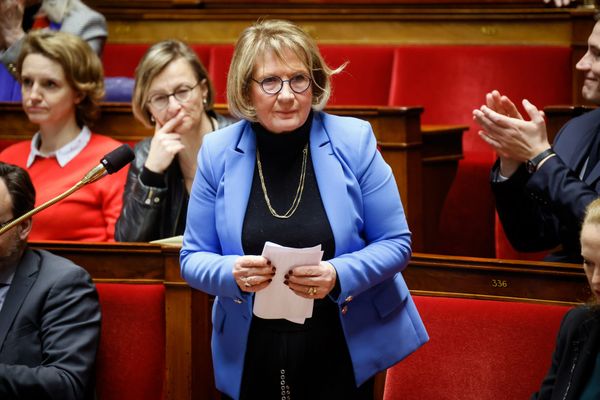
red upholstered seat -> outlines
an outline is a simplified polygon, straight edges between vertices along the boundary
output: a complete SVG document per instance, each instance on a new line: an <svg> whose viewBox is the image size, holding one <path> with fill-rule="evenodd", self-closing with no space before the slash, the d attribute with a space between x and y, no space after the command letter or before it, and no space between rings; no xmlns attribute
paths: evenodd
<svg viewBox="0 0 600 400"><path fill-rule="evenodd" d="M227 78L234 48L233 45L213 45L210 50L210 58L211 62L209 68L209 72L215 91L215 103L224 104L227 102L226 96L227 84Z"/></svg>
<svg viewBox="0 0 600 400"><path fill-rule="evenodd" d="M118 400L127 399L162 400L165 375L165 316L164 312L165 302L164 285L159 285L96 283L99 295L102 313L101 342L97 358L96 389L99 400Z"/></svg>
<svg viewBox="0 0 600 400"><path fill-rule="evenodd" d="M103 52L102 58L104 69L104 73L106 77L129 77L133 78L135 73L135 69L143 56L151 44L131 44L107 43ZM195 51L202 62L207 69L210 61L210 45L195 44L189 46Z"/></svg>
<svg viewBox="0 0 600 400"><path fill-rule="evenodd" d="M571 102L571 51L569 47L546 46L512 46L421 45L397 47L390 96L390 105L421 105L426 107L421 120L426 124L462 124L471 126L463 140L465 159L461 161L456 179L443 209L440 229L441 241L435 244L436 251L453 254L494 257L494 208L488 182L489 170L495 158L494 152L477 136L477 128L472 120L472 110L483 104L485 93L496 88L519 103L525 97L541 108L553 104L567 104Z"/></svg>
<svg viewBox="0 0 600 400"><path fill-rule="evenodd" d="M105 46L102 57L105 77L115 77L119 76L126 77L134 77L135 68L136 68L140 60L149 47L149 44L123 44L107 43Z"/></svg>
<svg viewBox="0 0 600 400"><path fill-rule="evenodd" d="M413 296L430 337L430 341L414 353L388 370L383 400L471 400L528 399L539 387L550 365L556 337L560 323L569 307L541 304L437 297Z"/></svg>
<svg viewBox="0 0 600 400"><path fill-rule="evenodd" d="M375 105L386 106L389 101L389 92L394 54L394 46L325 45L321 45L320 49L322 54L329 66L335 69L347 61L349 62L346 68L340 73L334 76L332 82L333 91L328 105ZM233 45L214 45L211 49L210 59L211 61L209 73L212 78L216 91L216 103L226 103L226 87L229 68L233 53Z"/></svg>
<svg viewBox="0 0 600 400"><path fill-rule="evenodd" d="M346 62L349 62L342 72L333 76L332 81L332 94L328 104L333 105L371 105L384 106L388 105L395 46L324 45L320 45L320 50L327 64L334 69Z"/></svg>

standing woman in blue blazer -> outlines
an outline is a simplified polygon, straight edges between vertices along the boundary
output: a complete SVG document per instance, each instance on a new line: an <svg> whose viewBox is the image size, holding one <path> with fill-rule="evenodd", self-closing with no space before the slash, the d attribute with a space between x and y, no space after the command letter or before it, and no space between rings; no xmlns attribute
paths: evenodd
<svg viewBox="0 0 600 400"><path fill-rule="evenodd" d="M314 41L301 29L288 21L261 21L243 31L236 45L228 77L227 93L230 111L243 120L205 137L198 159L198 171L192 186L181 258L182 275L192 287L216 296L213 309L212 353L217 388L229 399L373 399L373 376L404 358L429 339L401 274L411 256L410 235L394 176L380 154L370 124L362 120L333 116L322 112L331 92L330 78L335 72L326 65ZM252 314L254 294L269 286L277 266L260 255L266 240L297 249L321 244L324 254L321 264L294 267L287 275L284 282L295 295L314 300L313 316L300 324L281 319L262 319Z"/></svg>

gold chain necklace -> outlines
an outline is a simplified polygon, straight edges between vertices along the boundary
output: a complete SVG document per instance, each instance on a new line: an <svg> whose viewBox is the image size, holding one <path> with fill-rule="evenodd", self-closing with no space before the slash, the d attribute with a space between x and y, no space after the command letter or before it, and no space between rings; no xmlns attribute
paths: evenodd
<svg viewBox="0 0 600 400"><path fill-rule="evenodd" d="M300 203L303 194L307 161L308 143L304 146L303 153L303 158L299 184L297 189L296 194L291 206L285 214L281 215L276 212L272 206L268 195L262 170L262 165L259 152L257 147L257 165L262 189L265 201L270 212L275 218L286 219L292 216L298 207Z"/></svg>

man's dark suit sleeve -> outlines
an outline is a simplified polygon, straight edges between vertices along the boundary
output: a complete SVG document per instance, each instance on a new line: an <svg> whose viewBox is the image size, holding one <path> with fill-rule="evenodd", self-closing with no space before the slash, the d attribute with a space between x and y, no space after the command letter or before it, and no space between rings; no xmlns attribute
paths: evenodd
<svg viewBox="0 0 600 400"><path fill-rule="evenodd" d="M492 188L496 201L496 208L507 237L517 251L538 251L552 249L568 240L570 245L577 246L580 227L587 205L599 196L596 189L583 181L565 162L561 157L560 150L563 141L571 140L570 122L558 133L554 146L558 156L549 158L532 176L521 166L510 179L500 183L496 179L499 168L498 162L492 170Z"/></svg>
<svg viewBox="0 0 600 400"><path fill-rule="evenodd" d="M68 400L83 399L86 395L85 391L93 377L95 358L99 340L100 322L100 312L97 293L88 275L83 269L69 269L49 290L40 314L41 327L32 327L31 332L25 332L19 337L10 337L16 343L26 341L25 334L40 335L41 349L31 349L32 352L41 352L41 365L33 366L0 364L0 399L55 399ZM4 346L10 346L8 337Z"/></svg>
<svg viewBox="0 0 600 400"><path fill-rule="evenodd" d="M584 216L587 205L598 197L598 193L583 181L563 163L558 155L547 160L539 171L530 176L521 167L509 181L492 184L497 204L497 210L511 244L519 251L534 251L545 250L555 247L561 243L559 232L561 228L571 232L577 237L580 224Z"/></svg>

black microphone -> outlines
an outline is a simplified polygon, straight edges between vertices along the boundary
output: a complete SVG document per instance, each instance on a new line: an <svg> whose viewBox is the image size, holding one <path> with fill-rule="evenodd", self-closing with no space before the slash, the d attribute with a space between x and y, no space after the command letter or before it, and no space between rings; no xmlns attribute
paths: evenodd
<svg viewBox="0 0 600 400"><path fill-rule="evenodd" d="M124 144L105 155L100 161L100 164L95 167L84 176L81 181L85 185L95 181L107 174L112 174L118 171L133 160L135 156L130 146L126 144Z"/></svg>
<svg viewBox="0 0 600 400"><path fill-rule="evenodd" d="M91 170L78 182L71 188L65 192L37 207L25 214L13 220L0 229L0 235L1 235L16 225L70 195L85 185L96 181L107 174L112 174L118 171L131 162L135 157L130 145L124 144L105 155L100 161L100 164L95 167Z"/></svg>
<svg viewBox="0 0 600 400"><path fill-rule="evenodd" d="M112 174L118 171L133 160L136 157L130 146L126 144L123 144L103 157L100 162L105 168L108 174Z"/></svg>

